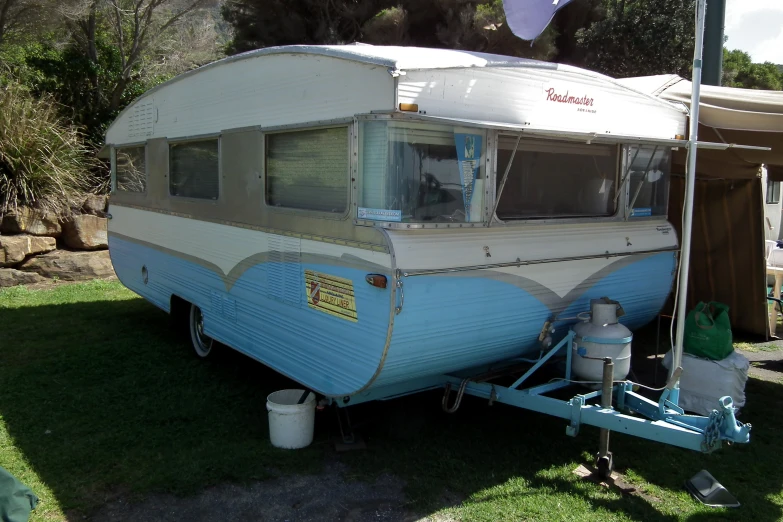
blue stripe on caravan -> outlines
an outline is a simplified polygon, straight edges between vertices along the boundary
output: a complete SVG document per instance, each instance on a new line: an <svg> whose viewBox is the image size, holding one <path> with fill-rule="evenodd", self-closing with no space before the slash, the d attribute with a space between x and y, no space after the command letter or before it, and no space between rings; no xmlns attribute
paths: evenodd
<svg viewBox="0 0 783 522"><path fill-rule="evenodd" d="M112 257L118 277L129 288L167 311L172 292L203 308L207 333L319 392L335 396L348 395L365 386L377 369L386 339L390 307L389 290L376 289L364 282L365 271L329 265L303 264L300 271L299 298L291 299L297 306L267 296L266 285L270 263L252 266L227 293L221 277L212 270L151 248L110 237ZM393 335L384 368L372 387L389 386L434 375L489 363L538 350L537 337L545 321L552 318L553 312L532 295L512 284L485 277L448 277L432 275L404 279L405 305L401 314L396 316ZM560 316L571 317L589 308L589 300L606 296L621 302L626 314L619 320L633 330L652 320L664 304L671 287L675 262L673 254L658 254L620 268L594 284L567 306ZM306 268L353 281L359 322L353 323L307 307L303 274ZM143 263L149 268L149 283L145 285L140 278ZM566 332L570 324L561 324L555 339Z"/></svg>
<svg viewBox="0 0 783 522"><path fill-rule="evenodd" d="M267 270L271 263L256 265L247 270L227 293L221 277L212 270L155 249L112 237L109 243L115 271L124 285L163 309L168 311L171 293L200 306L204 316L206 334L243 352L312 389L328 395L346 395L361 389L374 375L380 362L387 336L390 310L390 290L378 289L364 282L367 271L330 265L302 264L299 271L300 279L290 287L296 293L288 302L269 297L266 292ZM358 319L355 323L309 308L305 296L304 273L306 269L352 280L354 288ZM150 281L145 286L141 277L141 265L147 265Z"/></svg>
<svg viewBox="0 0 783 522"><path fill-rule="evenodd" d="M434 275L409 278L404 281L405 309L395 320L392 342L383 371L374 386L388 385L438 372L445 373L538 351L538 336L546 320L552 319L553 313L529 293L510 284L482 277L447 277ZM663 306L671 288L675 263L674 254L662 253L643 259L612 272L587 289L560 313L560 317L574 317L577 313L589 310L589 300L607 296L620 302L626 314L619 321L632 329L639 328L654 318ZM573 322L559 324L554 339L559 341Z"/></svg>

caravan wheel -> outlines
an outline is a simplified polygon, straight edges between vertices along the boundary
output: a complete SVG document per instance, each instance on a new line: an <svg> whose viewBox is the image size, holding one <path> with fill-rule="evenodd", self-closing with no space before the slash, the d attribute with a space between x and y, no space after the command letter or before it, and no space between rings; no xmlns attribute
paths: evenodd
<svg viewBox="0 0 783 522"><path fill-rule="evenodd" d="M212 338L208 336L204 333L203 316L199 307L192 303L190 311L190 318L189 322L190 328L190 334L193 347L197 355L202 358L206 358L211 353L214 342Z"/></svg>

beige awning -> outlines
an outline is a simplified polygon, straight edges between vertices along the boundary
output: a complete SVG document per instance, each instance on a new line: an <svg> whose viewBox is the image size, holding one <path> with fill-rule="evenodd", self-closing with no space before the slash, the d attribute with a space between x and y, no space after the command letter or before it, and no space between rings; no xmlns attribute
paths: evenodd
<svg viewBox="0 0 783 522"><path fill-rule="evenodd" d="M728 153L739 163L783 165L783 92L710 86L705 85L701 86L700 106L700 127L699 140L716 141L771 148L771 151L745 150L734 149ZM681 103L690 107L692 83L675 75L659 75L617 80L623 85L637 91L659 97L674 103Z"/></svg>
<svg viewBox="0 0 783 522"><path fill-rule="evenodd" d="M688 290L688 304L691 309L697 302L716 300L728 304L733 328L762 336L768 335L764 238L764 221L763 188L760 175L760 165L783 165L783 92L703 86L700 99L699 141L720 142L771 148L766 151L733 148L725 151L699 149L697 157L693 228L691 239L691 261ZM630 89L690 107L692 83L675 75L662 75L627 79L618 81ZM669 218L680 235L682 209L684 204L686 150L681 147L673 156L673 176L669 204ZM768 167L768 175L771 180L783 179L783 167Z"/></svg>

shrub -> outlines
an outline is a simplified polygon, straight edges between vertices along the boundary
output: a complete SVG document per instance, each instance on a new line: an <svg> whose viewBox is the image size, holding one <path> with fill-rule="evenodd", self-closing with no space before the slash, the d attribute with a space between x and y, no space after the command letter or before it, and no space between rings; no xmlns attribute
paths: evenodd
<svg viewBox="0 0 783 522"><path fill-rule="evenodd" d="M59 213L78 203L79 196L99 187L94 173L98 170L97 161L84 144L83 137L76 128L68 125L59 118L57 104L47 97L36 98L25 88L15 81L6 79L0 86L0 216L21 205L25 205Z"/></svg>

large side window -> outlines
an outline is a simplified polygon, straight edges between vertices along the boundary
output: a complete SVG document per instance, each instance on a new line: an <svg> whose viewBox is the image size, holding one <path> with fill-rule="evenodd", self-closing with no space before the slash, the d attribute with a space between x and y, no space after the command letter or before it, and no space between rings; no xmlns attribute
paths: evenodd
<svg viewBox="0 0 783 522"><path fill-rule="evenodd" d="M270 206L335 213L340 214L346 211L348 202L349 164L349 144L347 127L330 128L269 134L266 138L266 201Z"/></svg>
<svg viewBox="0 0 783 522"><path fill-rule="evenodd" d="M219 160L219 139L214 139L208 140L170 144L169 165L169 191L171 196L213 200L217 200L219 196L220 175Z"/></svg>
<svg viewBox="0 0 783 522"><path fill-rule="evenodd" d="M361 171L362 189L358 219L428 223L443 223L482 222L483 216L485 131L481 130L440 125L377 121L362 122L361 133Z"/></svg>
<svg viewBox="0 0 783 522"><path fill-rule="evenodd" d="M517 137L500 135L497 156L497 181L498 189L513 154L513 158L497 209L497 215L502 220L549 218L612 216L616 211L616 200L618 161L618 147L613 145L602 145L530 139L521 139L516 147Z"/></svg>
<svg viewBox="0 0 783 522"><path fill-rule="evenodd" d="M669 148L650 146L631 146L626 149L629 165L627 169L630 180L626 183L627 187L628 213L630 217L661 216L667 215L668 193L671 158L671 152Z"/></svg>
<svg viewBox="0 0 783 522"><path fill-rule="evenodd" d="M146 184L147 176L146 171L145 150L145 146L137 146L133 147L124 147L116 149L115 185L117 191L142 193L146 191Z"/></svg>

